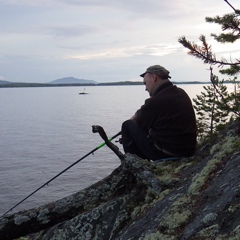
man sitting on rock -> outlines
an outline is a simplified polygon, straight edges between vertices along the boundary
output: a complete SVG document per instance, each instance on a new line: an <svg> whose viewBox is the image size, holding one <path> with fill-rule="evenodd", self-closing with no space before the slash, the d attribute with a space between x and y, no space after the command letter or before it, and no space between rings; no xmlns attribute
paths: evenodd
<svg viewBox="0 0 240 240"><path fill-rule="evenodd" d="M134 115L133 117L122 124L122 138L121 140L125 153L130 153L135 154L142 158L150 160L155 160L172 157L188 157L194 154L196 146L196 120L194 110L190 99L184 90L175 86L169 79L169 71L159 65L155 65L147 68L147 70L139 76L143 77L143 81L150 96L141 107Z"/></svg>

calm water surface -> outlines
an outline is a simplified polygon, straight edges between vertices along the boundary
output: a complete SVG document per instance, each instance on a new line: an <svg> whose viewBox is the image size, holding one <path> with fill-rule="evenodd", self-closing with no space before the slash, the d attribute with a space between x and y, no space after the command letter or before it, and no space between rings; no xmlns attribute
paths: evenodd
<svg viewBox="0 0 240 240"><path fill-rule="evenodd" d="M0 214L4 213L20 201L63 170L99 145L102 141L99 135L92 133L92 125L102 125L109 137L119 132L123 121L131 117L134 113L144 102L148 95L143 86L100 86L96 87L87 87L85 91L90 94L78 95L83 89L79 87L33 88L0 88L0 131L1 135L0 142ZM111 173L120 163L117 157L105 146L86 158L25 201L11 212L27 209L65 197L91 185ZM191 99L204 90L201 85L178 85L188 93ZM122 150L121 145L117 146Z"/></svg>

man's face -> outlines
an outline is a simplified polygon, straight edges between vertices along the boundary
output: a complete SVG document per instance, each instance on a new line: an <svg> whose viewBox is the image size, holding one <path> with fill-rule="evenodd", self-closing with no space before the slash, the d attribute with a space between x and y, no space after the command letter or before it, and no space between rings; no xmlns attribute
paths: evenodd
<svg viewBox="0 0 240 240"><path fill-rule="evenodd" d="M155 84L155 75L150 73L146 73L144 76L144 77L143 81L145 86L145 90L148 91L150 96L152 96L153 90L154 92Z"/></svg>

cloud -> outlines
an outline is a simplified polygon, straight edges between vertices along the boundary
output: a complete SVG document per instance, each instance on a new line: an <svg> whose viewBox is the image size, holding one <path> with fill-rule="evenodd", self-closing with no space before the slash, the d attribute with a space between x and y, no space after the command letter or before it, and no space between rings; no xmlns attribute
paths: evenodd
<svg viewBox="0 0 240 240"><path fill-rule="evenodd" d="M120 0L35 0L0 0L1 44L0 55L1 75L15 81L22 79L44 82L44 79L51 80L65 76L72 76L95 80L99 82L138 79L139 71L145 69L148 65L161 64L172 68L171 72L180 79L193 80L197 78L207 79L205 75L206 67L202 65L201 61L193 58L186 54L186 49L177 41L180 36L185 35L188 40L198 42L200 34L209 35L217 30L215 24L205 23L205 16L213 16L230 10L224 1L214 0L210 2L206 0L198 1L176 0L169 1L149 0ZM218 48L213 44L215 50L220 54L228 54L222 46ZM227 49L232 52L230 56L235 56L234 49ZM201 73L196 73L198 66Z"/></svg>
<svg viewBox="0 0 240 240"><path fill-rule="evenodd" d="M77 37L89 34L90 33L97 33L97 28L96 28L92 26L81 24L77 25L67 26L49 26L45 28L44 32L48 35L52 35L55 37L66 37L70 38L73 37Z"/></svg>
<svg viewBox="0 0 240 240"><path fill-rule="evenodd" d="M52 0L37 0L33 1L29 0L0 0L0 4L8 5L25 6L47 6L56 5L58 1Z"/></svg>
<svg viewBox="0 0 240 240"><path fill-rule="evenodd" d="M163 56L171 53L175 51L180 46L174 45L173 45L153 44L155 45L131 46L133 47L123 48L110 48L104 51L99 52L92 54L87 54L73 55L66 58L72 59L87 60L102 58L101 59L105 58L106 59L122 57L127 57L144 55L155 56Z"/></svg>

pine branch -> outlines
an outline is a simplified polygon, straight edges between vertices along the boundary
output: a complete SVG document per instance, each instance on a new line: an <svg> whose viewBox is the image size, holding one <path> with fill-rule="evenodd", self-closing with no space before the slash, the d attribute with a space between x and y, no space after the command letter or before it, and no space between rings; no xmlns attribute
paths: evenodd
<svg viewBox="0 0 240 240"><path fill-rule="evenodd" d="M229 0L224 0L234 11L236 14L240 14L240 10L235 9L228 1Z"/></svg>
<svg viewBox="0 0 240 240"><path fill-rule="evenodd" d="M226 42L231 42L231 43L239 39L240 37L240 20L239 20L237 15L235 14L227 14L222 17L217 16L213 18L210 17L206 17L206 22L212 23L216 23L220 25L223 31L229 30L231 32L223 34L225 33L223 33L219 35L213 34L212 35L215 39L216 40L219 42L225 43Z"/></svg>
<svg viewBox="0 0 240 240"><path fill-rule="evenodd" d="M238 116L240 116L240 112L236 110L232 109L231 108L228 103L227 99L224 96L222 92L222 90L221 92L219 86L219 82L218 78L214 75L213 76L212 67L210 67L210 77L211 75L210 79L215 90L218 94L222 100L226 108L226 109L230 110L235 114Z"/></svg>
<svg viewBox="0 0 240 240"><path fill-rule="evenodd" d="M238 59L239 65L235 65L230 67L231 68L225 69L220 70L218 71L222 74L225 74L231 76L233 76L239 74L240 70L240 62Z"/></svg>
<svg viewBox="0 0 240 240"><path fill-rule="evenodd" d="M240 62L233 63L229 62L226 62L228 61L224 59L220 60L217 60L215 54L212 53L211 46L207 44L206 39L204 35L201 35L200 38L199 38L202 43L202 46L200 46L196 44L193 42L188 41L185 37L185 36L179 38L178 41L180 43L186 48L190 50L188 53L188 54L193 56L199 59L204 60L202 61L206 64L210 64L214 65L217 64L220 66L226 65L231 66L239 65L240 63Z"/></svg>
<svg viewBox="0 0 240 240"><path fill-rule="evenodd" d="M235 35L231 33L227 34L223 34L223 33L219 35L213 34L211 34L217 42L226 43L226 42L230 43L234 43L236 40L240 39L240 34L236 35Z"/></svg>

